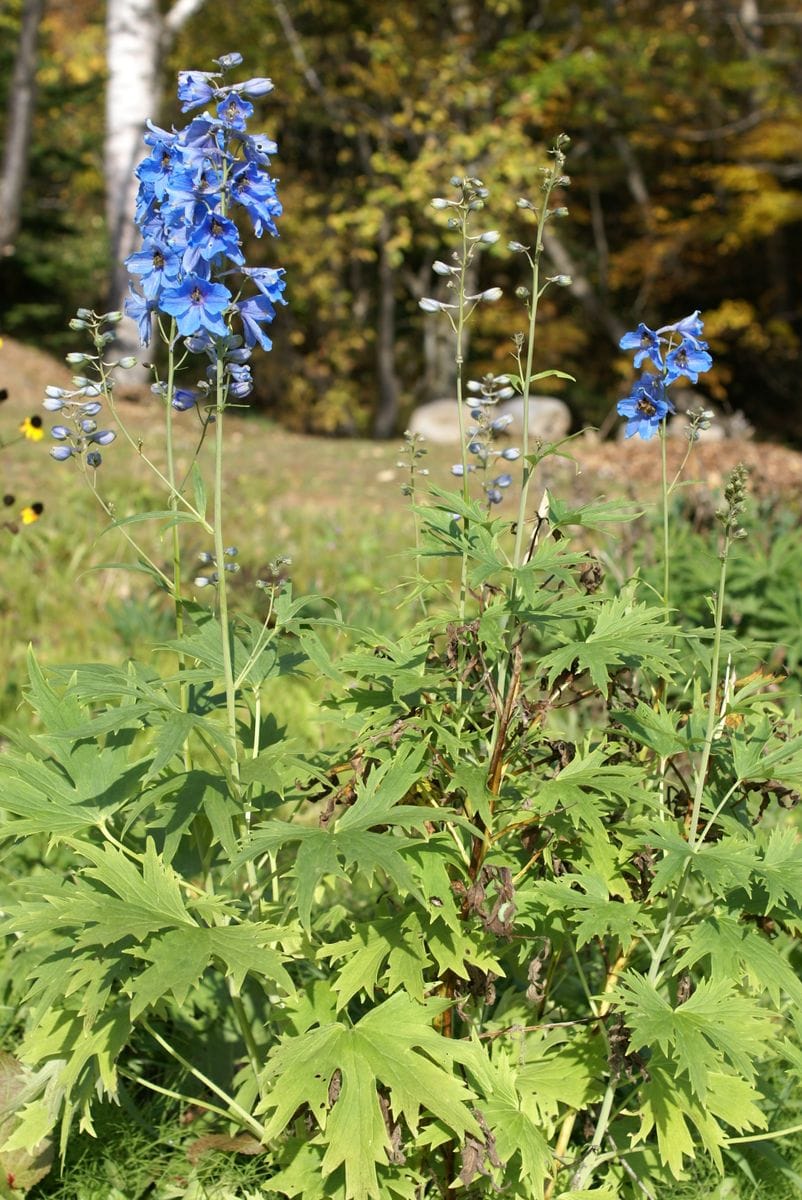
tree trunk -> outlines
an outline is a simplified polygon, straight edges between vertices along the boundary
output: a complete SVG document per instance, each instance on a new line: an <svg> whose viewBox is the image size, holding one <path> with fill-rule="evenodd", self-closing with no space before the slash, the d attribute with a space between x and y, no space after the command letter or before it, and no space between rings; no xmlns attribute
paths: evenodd
<svg viewBox="0 0 802 1200"><path fill-rule="evenodd" d="M22 9L20 37L7 106L6 141L0 180L0 254L11 255L20 225L22 196L28 172L30 137L35 101L35 78L37 54L37 37L45 0L24 0Z"/></svg>
<svg viewBox="0 0 802 1200"><path fill-rule="evenodd" d="M400 391L395 358L396 317L395 274L388 250L390 231L389 220L384 217L379 236L378 276L379 304L377 319L377 372L378 396L373 428L374 436L378 438L389 438L395 433L398 418Z"/></svg>

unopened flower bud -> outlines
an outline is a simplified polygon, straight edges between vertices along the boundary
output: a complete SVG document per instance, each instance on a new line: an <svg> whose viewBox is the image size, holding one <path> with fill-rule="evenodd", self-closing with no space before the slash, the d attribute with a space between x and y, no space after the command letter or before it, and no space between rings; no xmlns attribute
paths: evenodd
<svg viewBox="0 0 802 1200"><path fill-rule="evenodd" d="M551 213L548 215L559 218L563 218L569 215L569 211L567 207L561 206L549 211Z"/></svg>
<svg viewBox="0 0 802 1200"><path fill-rule="evenodd" d="M76 314L77 318L86 321L90 320L93 316L92 310L83 307L77 308Z"/></svg>
<svg viewBox="0 0 802 1200"><path fill-rule="evenodd" d="M497 301L502 298L503 293L501 287L492 287L480 293L479 297L480 301L492 303Z"/></svg>
<svg viewBox="0 0 802 1200"><path fill-rule="evenodd" d="M69 328L76 331L87 329L87 322L78 318L72 318L69 322Z"/></svg>
<svg viewBox="0 0 802 1200"><path fill-rule="evenodd" d="M510 241L507 247L510 252L517 253L525 252L528 248L519 242L515 241Z"/></svg>
<svg viewBox="0 0 802 1200"><path fill-rule="evenodd" d="M115 310L105 314L101 318L101 320L108 324L119 324L123 319L123 313Z"/></svg>
<svg viewBox="0 0 802 1200"><path fill-rule="evenodd" d="M449 275L451 274L453 269L446 264L439 260L434 262L432 268L435 273L442 276Z"/></svg>
<svg viewBox="0 0 802 1200"><path fill-rule="evenodd" d="M129 369L135 366L138 360L133 356L125 356L118 361L118 367L122 369Z"/></svg>
<svg viewBox="0 0 802 1200"><path fill-rule="evenodd" d="M482 234L479 239L480 243L488 245L494 244L500 239L500 234L498 231L492 230Z"/></svg>
<svg viewBox="0 0 802 1200"><path fill-rule="evenodd" d="M525 198L521 197L516 202L516 207L523 209L533 209L533 206L530 201Z"/></svg>
<svg viewBox="0 0 802 1200"><path fill-rule="evenodd" d="M443 308L443 304L435 299L424 297L419 302L419 306L423 311L432 313L441 311Z"/></svg>
<svg viewBox="0 0 802 1200"><path fill-rule="evenodd" d="M438 198L431 199L431 207L440 210L446 209L450 206L451 202L443 198Z"/></svg>
<svg viewBox="0 0 802 1200"><path fill-rule="evenodd" d="M66 362L71 365L82 365L93 360L88 354L78 352L72 352L66 355Z"/></svg>
<svg viewBox="0 0 802 1200"><path fill-rule="evenodd" d="M573 281L571 276L563 274L552 277L549 277L548 281L553 283L561 287L570 287Z"/></svg>
<svg viewBox="0 0 802 1200"><path fill-rule="evenodd" d="M525 286L521 285L515 289L515 296L520 299L525 301L529 299L530 295L530 290Z"/></svg>

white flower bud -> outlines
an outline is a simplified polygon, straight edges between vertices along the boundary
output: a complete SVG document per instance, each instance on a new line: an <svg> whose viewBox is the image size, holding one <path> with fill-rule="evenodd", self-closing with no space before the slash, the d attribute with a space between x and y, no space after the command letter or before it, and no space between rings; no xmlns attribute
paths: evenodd
<svg viewBox="0 0 802 1200"><path fill-rule="evenodd" d="M492 303L498 301L503 295L501 287L492 287L482 292L479 296L480 301Z"/></svg>
<svg viewBox="0 0 802 1200"><path fill-rule="evenodd" d="M500 237L500 232L493 230L484 233L480 236L479 240L482 244L491 245L496 243Z"/></svg>
<svg viewBox="0 0 802 1200"><path fill-rule="evenodd" d="M452 202L440 197L431 199L431 207L432 207L438 210L442 210L450 206Z"/></svg>
<svg viewBox="0 0 802 1200"><path fill-rule="evenodd" d="M453 269L443 262L439 260L433 263L433 271L437 274L443 276L452 274Z"/></svg>
<svg viewBox="0 0 802 1200"><path fill-rule="evenodd" d="M443 307L443 303L432 298L422 298L419 302L419 306L423 311L431 313L442 311Z"/></svg>

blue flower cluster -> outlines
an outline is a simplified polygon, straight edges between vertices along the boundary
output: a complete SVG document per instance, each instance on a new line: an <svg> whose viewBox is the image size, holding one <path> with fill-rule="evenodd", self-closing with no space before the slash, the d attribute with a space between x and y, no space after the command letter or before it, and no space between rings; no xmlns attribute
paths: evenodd
<svg viewBox="0 0 802 1200"><path fill-rule="evenodd" d="M654 332L641 322L636 331L626 333L621 339L619 345L621 349L634 350L634 366L639 369L647 359L655 371L645 371L635 383L629 395L617 403L617 412L628 419L624 436L629 438L637 434L644 440L650 440L667 415L676 411L668 395L668 388L679 378L684 377L695 384L700 374L709 370L713 361L706 342L702 340L703 324L697 309L693 314L671 325L666 325Z"/></svg>
<svg viewBox="0 0 802 1200"><path fill-rule="evenodd" d="M152 150L136 169L139 185L135 220L143 237L142 248L127 258L125 266L139 281L124 309L138 323L142 345L149 344L153 314L162 313L175 319L177 332L192 351L205 353L211 362L206 375L214 380L219 360L224 364L226 394L242 399L253 389L248 362L255 344L268 351L272 344L264 329L274 320L276 303L285 303L283 269L246 268L239 229L233 217L244 211L256 236L279 235L275 223L282 211L268 167L276 144L262 134L248 134L246 125L254 110L250 100L267 94L273 86L268 78L253 78L237 84L223 84L224 72L242 62L241 54L230 54L216 60L219 72L182 71L178 77L178 95L184 113L213 102L216 111L193 117L183 130L168 132L149 123L145 141ZM186 388L172 397L175 408L184 409L193 405L198 394ZM230 286L231 276L238 275L257 289L248 297Z"/></svg>

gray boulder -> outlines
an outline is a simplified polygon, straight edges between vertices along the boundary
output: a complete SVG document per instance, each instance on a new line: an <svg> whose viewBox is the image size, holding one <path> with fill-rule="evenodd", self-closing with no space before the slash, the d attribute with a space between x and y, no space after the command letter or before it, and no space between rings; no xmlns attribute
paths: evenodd
<svg viewBox="0 0 802 1200"><path fill-rule="evenodd" d="M459 422L457 402L452 398L435 400L419 406L411 415L408 428L413 433L419 434L432 444L459 444ZM530 436L539 438L545 441L554 441L568 434L571 422L571 415L567 405L561 399L545 396L532 396L529 402L529 416ZM514 440L522 432L523 398L518 397L499 403L493 410L493 416L512 416L513 420L508 427L507 434ZM465 430L475 425L475 421L470 415L471 404L465 404L463 411Z"/></svg>
<svg viewBox="0 0 802 1200"><path fill-rule="evenodd" d="M559 398L547 396L531 396L529 402L529 435L545 442L555 442L567 436L571 425L571 413L566 403ZM509 436L514 439L520 437L523 429L524 402L522 397L516 397L498 404L498 416L510 415L513 419L508 429Z"/></svg>

